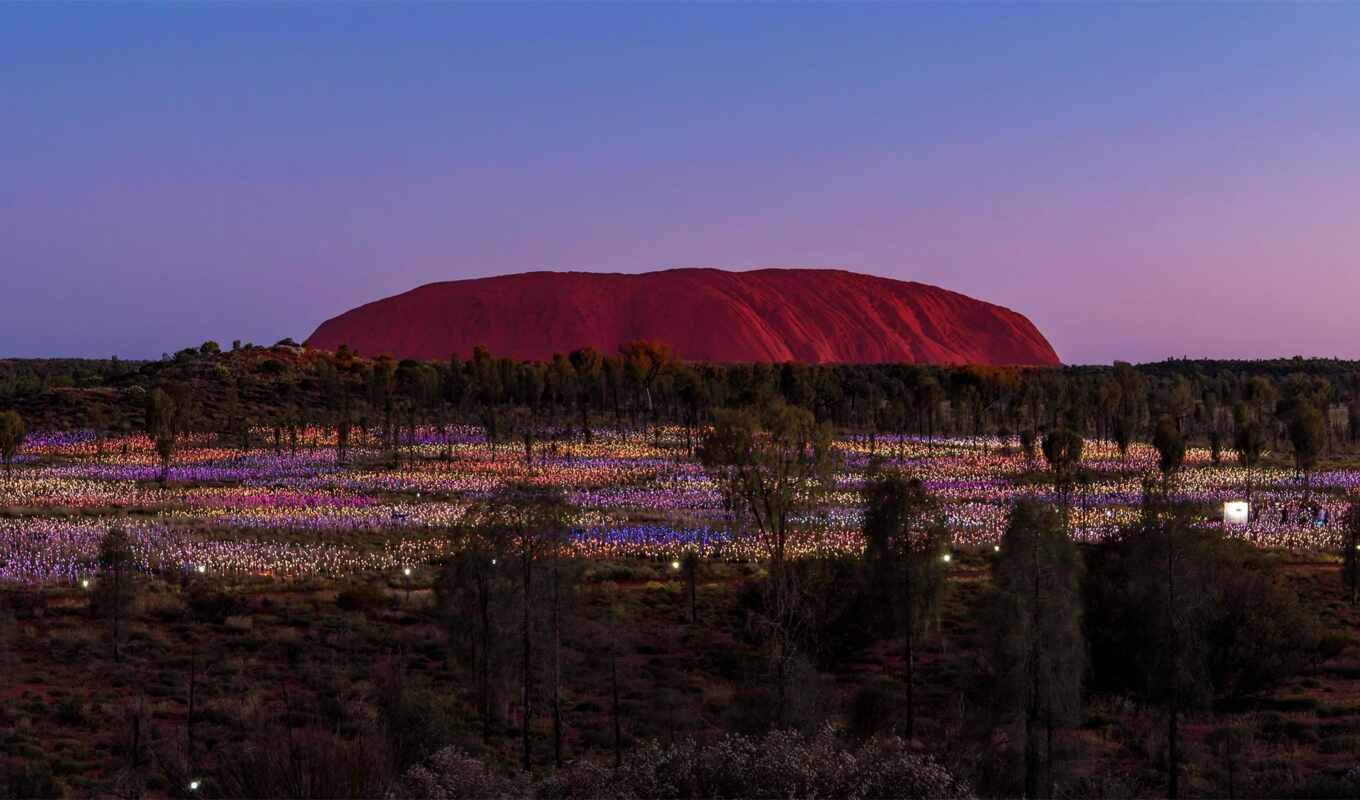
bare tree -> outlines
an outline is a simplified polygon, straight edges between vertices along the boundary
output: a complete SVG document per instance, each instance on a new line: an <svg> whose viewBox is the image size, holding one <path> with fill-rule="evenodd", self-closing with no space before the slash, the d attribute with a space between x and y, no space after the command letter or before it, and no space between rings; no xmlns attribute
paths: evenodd
<svg viewBox="0 0 1360 800"><path fill-rule="evenodd" d="M445 564L435 585L437 604L449 635L451 651L456 639L463 643L463 660L473 675L483 739L489 740L496 721L492 673L504 658L505 643L501 634L506 625L510 584L504 552L497 541L476 531L469 531L455 543L456 555Z"/></svg>
<svg viewBox="0 0 1360 800"><path fill-rule="evenodd" d="M1051 793L1053 774L1053 736L1055 729L1071 718L1080 707L1082 682L1086 667L1086 650L1082 630L1082 610L1080 592L1082 564L1074 542L1063 533L1060 516L1033 500L1025 499L1013 508L1002 542L1000 556L993 563L994 594L989 610L993 662L1005 700L1022 720L1024 735L1024 795L1030 799L1040 795L1040 728L1046 733L1046 758Z"/></svg>
<svg viewBox="0 0 1360 800"><path fill-rule="evenodd" d="M535 670L533 639L533 613L535 602L535 569L541 560L557 555L570 522L571 508L560 488L531 484L511 484L502 488L468 514L468 524L471 529L503 541L511 557L517 564L517 576L521 614L521 766L527 772L532 766L530 727L533 711L533 677Z"/></svg>
<svg viewBox="0 0 1360 800"><path fill-rule="evenodd" d="M177 440L176 434L177 404L167 392L159 387L155 387L147 396L145 412L145 428L148 435L154 440L156 449L161 462L161 471L159 479L163 484L168 478L168 472L175 453Z"/></svg>
<svg viewBox="0 0 1360 800"><path fill-rule="evenodd" d="M909 479L898 472L887 472L868 484L864 491L864 531L866 543L865 560L871 582L884 599L883 607L890 610L894 625L904 638L904 682L906 689L906 734L909 739L915 735L914 671L916 662L915 645L918 633L936 609L944 586L944 557L948 552L949 534L942 522L938 505L918 479Z"/></svg>
<svg viewBox="0 0 1360 800"><path fill-rule="evenodd" d="M796 512L815 504L817 491L829 484L834 463L829 426L817 424L811 413L802 408L777 404L766 409L759 417L747 411L722 410L716 413L714 424L704 438L700 453L701 461L714 479L732 487L735 502L751 515L758 536L776 573L783 570L791 521Z"/></svg>
<svg viewBox="0 0 1360 800"><path fill-rule="evenodd" d="M133 576L133 555L128 537L122 529L110 529L101 542L98 557L101 572L92 597L93 608L108 619L110 625L112 652L115 661L121 661L120 643L122 634L122 622L136 601L136 588Z"/></svg>
<svg viewBox="0 0 1360 800"><path fill-rule="evenodd" d="M731 487L734 517L746 511L754 523L756 536L772 565L765 593L765 614L761 623L766 632L777 690L776 721L784 724L790 669L799 656L798 642L805 624L795 577L786 567L788 539L794 514L815 504L817 494L830 483L834 463L829 426L817 424L809 410L777 403L766 408L759 417L746 411L719 410L701 448L701 461L714 479Z"/></svg>

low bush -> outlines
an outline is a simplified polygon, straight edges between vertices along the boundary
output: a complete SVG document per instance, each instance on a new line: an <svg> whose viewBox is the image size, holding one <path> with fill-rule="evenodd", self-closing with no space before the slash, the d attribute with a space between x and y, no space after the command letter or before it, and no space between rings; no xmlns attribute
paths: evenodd
<svg viewBox="0 0 1360 800"><path fill-rule="evenodd" d="M355 583L344 588L338 593L336 603L341 610L350 612L374 610L391 606L391 598L385 593L381 587L368 583Z"/></svg>
<svg viewBox="0 0 1360 800"><path fill-rule="evenodd" d="M856 739L867 739L886 731L892 723L895 709L895 701L886 682L879 681L859 688L852 697L847 717L849 734Z"/></svg>
<svg viewBox="0 0 1360 800"><path fill-rule="evenodd" d="M241 614L246 607L246 603L239 595L197 583L192 585L188 591L188 605L195 619L200 622L220 624L229 617Z"/></svg>
<svg viewBox="0 0 1360 800"><path fill-rule="evenodd" d="M730 734L703 745L690 740L665 744L649 740L629 752L617 770L589 762L577 762L532 785L521 775L500 775L459 749L445 749L401 776L395 795L414 799L533 797L548 800L589 797L632 798L818 797L894 798L901 797L957 798L969 796L966 787L932 757L913 751L906 741L896 737L874 738L857 747L846 742L828 726L812 737L784 731L757 737Z"/></svg>

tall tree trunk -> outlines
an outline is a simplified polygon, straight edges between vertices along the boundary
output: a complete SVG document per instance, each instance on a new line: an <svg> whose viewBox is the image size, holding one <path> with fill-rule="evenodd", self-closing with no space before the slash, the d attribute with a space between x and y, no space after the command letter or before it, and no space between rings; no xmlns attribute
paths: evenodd
<svg viewBox="0 0 1360 800"><path fill-rule="evenodd" d="M915 612L912 582L912 556L909 552L904 572L904 585L903 612L905 616L905 659L906 717L906 736L909 740L914 738L915 731L914 686L914 646Z"/></svg>
<svg viewBox="0 0 1360 800"><path fill-rule="evenodd" d="M617 667L617 650L616 643L611 643L611 651L610 658L612 705L611 711L613 730L614 767L616 771L621 765L622 757L621 723L620 714L619 689Z"/></svg>
<svg viewBox="0 0 1360 800"><path fill-rule="evenodd" d="M1348 517L1347 522L1347 536L1346 545L1347 551L1344 556L1345 562L1349 567L1347 578L1350 595L1350 604L1355 607L1360 596L1360 539L1357 535L1356 529Z"/></svg>
<svg viewBox="0 0 1360 800"><path fill-rule="evenodd" d="M1039 752L1037 740L1037 732L1039 716L1037 695L1038 687L1037 670L1032 679L1033 684L1032 691L1036 695L1030 700L1025 721L1025 786L1024 793L1027 800L1032 800L1038 796L1039 760Z"/></svg>
<svg viewBox="0 0 1360 800"><path fill-rule="evenodd" d="M1055 795L1055 774L1053 766L1054 725L1051 711L1047 716L1045 724L1046 732L1045 772L1046 776L1046 796L1052 799Z"/></svg>
<svg viewBox="0 0 1360 800"><path fill-rule="evenodd" d="M1179 690L1178 659L1178 634L1175 616L1175 585L1174 570L1175 566L1173 538L1168 530L1167 539L1167 557L1169 636L1170 643L1168 664L1169 668L1168 761L1168 799L1175 800L1178 796L1178 775L1179 759L1178 736Z"/></svg>
<svg viewBox="0 0 1360 800"><path fill-rule="evenodd" d="M910 619L907 625L905 640L905 678L906 700L906 736L908 740L913 739L915 731L914 726L915 719L914 706L914 625Z"/></svg>
<svg viewBox="0 0 1360 800"><path fill-rule="evenodd" d="M1032 799L1038 797L1039 765L1039 751L1037 737L1041 705L1041 675L1042 647L1038 630L1041 617L1040 605L1041 597L1040 538L1035 534L1032 552L1034 581L1033 588L1034 594L1030 612L1031 617L1029 623L1031 684L1025 726L1025 797Z"/></svg>
<svg viewBox="0 0 1360 800"><path fill-rule="evenodd" d="M776 716L776 727L783 729L786 713L786 658L787 654L785 638L781 630L778 646L779 650L776 665L777 699ZM780 622L781 628L784 623Z"/></svg>
<svg viewBox="0 0 1360 800"><path fill-rule="evenodd" d="M190 775L195 774L194 759L194 734L196 687L196 648L191 649L191 654L186 721L186 761Z"/></svg>
<svg viewBox="0 0 1360 800"><path fill-rule="evenodd" d="M527 551L522 554L523 568L523 589L522 600L523 604L522 627L522 694L521 717L522 769L527 773L531 768L531 748L529 730L531 710L531 608L530 587L532 562L527 550L528 546L527 542L523 545Z"/></svg>
<svg viewBox="0 0 1360 800"><path fill-rule="evenodd" d="M697 563L693 563L688 570L688 585L690 620L691 624L697 622L696 583L697 579Z"/></svg>
<svg viewBox="0 0 1360 800"><path fill-rule="evenodd" d="M1235 757L1232 726L1231 725L1226 728L1226 740L1225 744L1227 761L1228 800L1234 800L1235 794L1234 778L1235 768Z"/></svg>
<svg viewBox="0 0 1360 800"><path fill-rule="evenodd" d="M121 579L122 571L121 566L114 569L114 585L112 619L112 632L113 636L112 649L115 662L121 662L119 646L122 587Z"/></svg>
<svg viewBox="0 0 1360 800"><path fill-rule="evenodd" d="M490 664L490 635L489 588L486 582L486 578L482 577L479 582L479 593L481 636L480 671L479 676L479 702L482 721L482 731L483 741L489 741L491 734L491 702L489 686Z"/></svg>
<svg viewBox="0 0 1360 800"><path fill-rule="evenodd" d="M563 730L560 685L561 678L560 667L560 650L561 646L560 625L560 578L557 565L554 561L552 578L553 606L552 616L553 632L553 727L554 760L555 766L560 769L562 765L562 744Z"/></svg>

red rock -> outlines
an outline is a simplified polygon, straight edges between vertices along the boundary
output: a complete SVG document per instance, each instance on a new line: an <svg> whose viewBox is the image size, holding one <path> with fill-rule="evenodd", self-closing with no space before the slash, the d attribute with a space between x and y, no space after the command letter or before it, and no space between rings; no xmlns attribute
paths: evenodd
<svg viewBox="0 0 1360 800"><path fill-rule="evenodd" d="M386 354L401 358L444 359L455 352L466 357L476 345L485 345L493 355L542 361L588 344L610 355L624 342L647 338L665 341L681 359L726 362L779 361L876 363L890 362L1058 365L1058 355L1028 319L1013 311L933 286L836 270L768 269L737 273L710 269L675 269L641 274L538 272L430 284L353 309L320 325L307 344L333 350L343 344L365 355Z"/></svg>

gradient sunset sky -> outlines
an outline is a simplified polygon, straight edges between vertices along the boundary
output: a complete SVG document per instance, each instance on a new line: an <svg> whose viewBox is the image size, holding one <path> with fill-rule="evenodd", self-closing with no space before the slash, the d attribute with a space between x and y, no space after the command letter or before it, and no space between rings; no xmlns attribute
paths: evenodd
<svg viewBox="0 0 1360 800"><path fill-rule="evenodd" d="M1360 356L1360 4L562 5L0 4L0 356L152 357L203 341L302 339L322 320L359 304L433 281L542 269L640 271L673 266L829 266L933 283L1028 314L1069 364L1186 357Z"/></svg>

